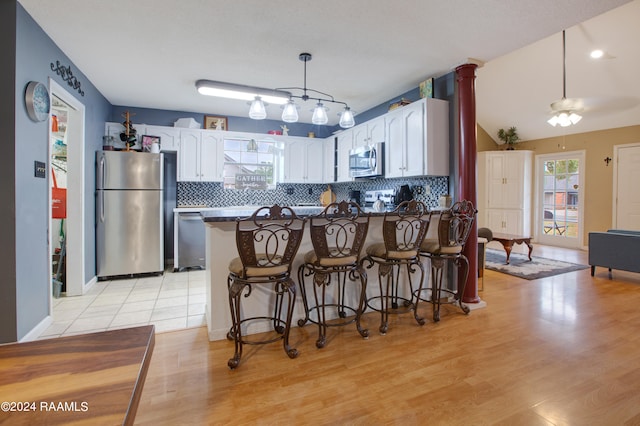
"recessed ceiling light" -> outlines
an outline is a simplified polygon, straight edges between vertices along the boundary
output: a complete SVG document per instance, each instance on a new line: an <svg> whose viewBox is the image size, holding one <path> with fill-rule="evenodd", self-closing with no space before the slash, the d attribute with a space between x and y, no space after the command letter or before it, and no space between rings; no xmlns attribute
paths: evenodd
<svg viewBox="0 0 640 426"><path fill-rule="evenodd" d="M604 56L604 52L602 50L598 49L594 50L590 53L591 58L596 59L602 58Z"/></svg>

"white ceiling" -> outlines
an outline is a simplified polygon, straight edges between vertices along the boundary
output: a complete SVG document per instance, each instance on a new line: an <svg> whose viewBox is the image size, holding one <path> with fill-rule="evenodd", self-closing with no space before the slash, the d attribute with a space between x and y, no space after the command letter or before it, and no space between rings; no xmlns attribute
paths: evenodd
<svg viewBox="0 0 640 426"><path fill-rule="evenodd" d="M239 116L246 116L249 107L245 102L204 97L196 92L194 84L200 78L269 88L303 86L303 63L297 58L300 52L312 52L313 60L308 63L307 87L332 94L336 100L347 102L357 114L414 88L426 78L444 75L471 58L486 63L477 72L477 115L479 124L493 136L500 127L517 126L524 140L552 136L565 132L579 132L639 124L640 85L633 80L639 69L640 56L633 42L640 40L640 0L532 0L470 0L327 0L323 1L245 0L240 1L202 0L19 0L25 9L113 105ZM567 28L567 97L584 97L589 108L576 128L554 129L546 123L550 103L562 96L562 30ZM614 58L595 63L583 56L593 45L603 46ZM311 101L300 107L301 121L310 122ZM279 120L281 109L273 104L268 107L268 119ZM330 125L338 122L339 105L330 109Z"/></svg>

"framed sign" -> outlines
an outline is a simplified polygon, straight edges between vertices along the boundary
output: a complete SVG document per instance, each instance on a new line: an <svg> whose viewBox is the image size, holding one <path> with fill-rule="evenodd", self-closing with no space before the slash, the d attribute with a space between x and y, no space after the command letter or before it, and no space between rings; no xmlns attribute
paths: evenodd
<svg viewBox="0 0 640 426"><path fill-rule="evenodd" d="M228 126L227 117L218 116L204 115L204 129L215 130L228 130Z"/></svg>
<svg viewBox="0 0 640 426"><path fill-rule="evenodd" d="M159 152L160 142L160 136L143 135L141 140L142 148L143 152ZM152 146L156 143L156 147Z"/></svg>
<svg viewBox="0 0 640 426"><path fill-rule="evenodd" d="M259 190L263 190L267 189L267 176L260 174L235 174L235 189L241 190L248 189Z"/></svg>

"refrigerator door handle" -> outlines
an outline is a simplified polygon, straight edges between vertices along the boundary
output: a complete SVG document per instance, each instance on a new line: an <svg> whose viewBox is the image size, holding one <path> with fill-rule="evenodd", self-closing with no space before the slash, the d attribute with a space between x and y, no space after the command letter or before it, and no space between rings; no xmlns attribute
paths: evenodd
<svg viewBox="0 0 640 426"><path fill-rule="evenodd" d="M104 190L100 191L99 192L99 199L98 197L99 203L99 222L103 223L105 219L105 214L104 199L105 193L104 195Z"/></svg>
<svg viewBox="0 0 640 426"><path fill-rule="evenodd" d="M105 180L106 182L105 175L105 159L104 155L101 155L99 161L99 171L101 182L101 189L105 189Z"/></svg>

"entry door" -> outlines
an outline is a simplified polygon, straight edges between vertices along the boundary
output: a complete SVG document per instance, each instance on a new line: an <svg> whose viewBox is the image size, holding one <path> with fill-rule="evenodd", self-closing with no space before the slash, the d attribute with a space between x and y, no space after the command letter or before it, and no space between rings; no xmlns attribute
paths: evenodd
<svg viewBox="0 0 640 426"><path fill-rule="evenodd" d="M578 248L582 246L583 232L583 199L584 151L542 155L536 156L537 177L538 175L537 187L536 228L539 242L543 244Z"/></svg>
<svg viewBox="0 0 640 426"><path fill-rule="evenodd" d="M614 219L613 227L617 229L636 230L640 230L640 192L638 189L638 182L640 182L640 144L614 146L614 213L613 217Z"/></svg>

